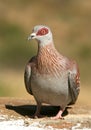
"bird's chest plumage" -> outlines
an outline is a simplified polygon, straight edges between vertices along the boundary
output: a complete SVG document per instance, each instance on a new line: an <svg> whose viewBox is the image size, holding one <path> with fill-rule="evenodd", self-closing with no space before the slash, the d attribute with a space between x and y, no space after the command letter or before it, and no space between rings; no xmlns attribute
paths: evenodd
<svg viewBox="0 0 91 130"><path fill-rule="evenodd" d="M36 61L35 67L34 65L32 69L31 80L31 85L33 94L35 98L42 102L48 103L53 105L57 105L61 103L61 104L64 103L65 100L65 103L68 97L68 71L66 69L65 61L63 59L61 62L60 56L56 56L56 54L54 53L51 55L47 53L47 55L45 51L44 50L43 55L41 51L41 54Z"/></svg>
<svg viewBox="0 0 91 130"><path fill-rule="evenodd" d="M67 101L68 93L68 84L67 75L64 75L59 78L57 77L53 77L51 76L50 78L50 75L45 75L35 74L31 76L31 85L33 94L35 98L42 102L49 103L47 104L57 105L61 103L61 102L63 103L66 99Z"/></svg>

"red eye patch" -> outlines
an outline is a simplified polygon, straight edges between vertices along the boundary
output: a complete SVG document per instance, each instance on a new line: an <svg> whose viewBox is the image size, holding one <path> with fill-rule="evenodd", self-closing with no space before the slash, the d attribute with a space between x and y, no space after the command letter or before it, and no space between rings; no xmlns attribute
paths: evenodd
<svg viewBox="0 0 91 130"><path fill-rule="evenodd" d="M48 29L47 28L44 28L40 29L37 33L37 35L42 36L42 35L46 35L48 33Z"/></svg>

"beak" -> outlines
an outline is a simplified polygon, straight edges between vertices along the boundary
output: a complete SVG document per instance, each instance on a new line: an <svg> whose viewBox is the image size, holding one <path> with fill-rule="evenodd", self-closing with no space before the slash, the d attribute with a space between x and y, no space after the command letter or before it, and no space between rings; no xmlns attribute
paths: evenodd
<svg viewBox="0 0 91 130"><path fill-rule="evenodd" d="M33 33L29 35L31 36L28 37L28 40L34 39L36 35L37 34Z"/></svg>

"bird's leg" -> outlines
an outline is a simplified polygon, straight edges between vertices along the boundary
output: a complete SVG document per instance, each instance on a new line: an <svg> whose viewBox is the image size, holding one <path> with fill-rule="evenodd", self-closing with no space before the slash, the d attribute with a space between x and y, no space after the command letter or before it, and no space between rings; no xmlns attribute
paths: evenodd
<svg viewBox="0 0 91 130"><path fill-rule="evenodd" d="M56 116L50 118L55 120L59 119L63 119L62 114L64 110L62 109L60 109L57 114Z"/></svg>
<svg viewBox="0 0 91 130"><path fill-rule="evenodd" d="M41 104L40 102L37 102L37 107L36 111L34 115L34 118L37 118L41 116L40 114Z"/></svg>

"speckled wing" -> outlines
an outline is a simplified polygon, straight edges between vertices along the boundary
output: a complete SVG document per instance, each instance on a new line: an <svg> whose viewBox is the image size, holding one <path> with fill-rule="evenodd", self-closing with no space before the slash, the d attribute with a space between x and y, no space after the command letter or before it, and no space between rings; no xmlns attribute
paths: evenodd
<svg viewBox="0 0 91 130"><path fill-rule="evenodd" d="M69 90L71 98L71 101L68 105L76 104L75 103L78 97L80 90L80 81L79 72L75 73L73 72L75 71L71 72L73 71L69 72L68 78L68 82Z"/></svg>
<svg viewBox="0 0 91 130"><path fill-rule="evenodd" d="M33 63L34 63L35 57L32 57L27 64L25 68L24 77L24 81L26 89L29 94L33 95L31 87L31 71Z"/></svg>

